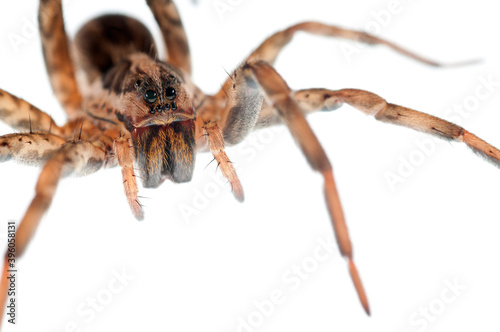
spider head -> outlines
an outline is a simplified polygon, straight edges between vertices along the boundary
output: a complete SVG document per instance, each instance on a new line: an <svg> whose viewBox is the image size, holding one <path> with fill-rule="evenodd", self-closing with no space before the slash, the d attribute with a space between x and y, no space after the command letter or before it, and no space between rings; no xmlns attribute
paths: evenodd
<svg viewBox="0 0 500 332"><path fill-rule="evenodd" d="M106 89L106 77L110 76L109 90L113 91L114 81L117 88L120 102L121 119L131 133L133 141L137 166L140 172L140 176L145 187L158 187L166 178L176 182L185 182L191 179L194 166L195 147L195 114L189 85L186 81L182 72L168 64L154 60L146 55L137 54L131 56L122 64L115 66L116 74L112 75L112 71L106 75L103 85Z"/></svg>

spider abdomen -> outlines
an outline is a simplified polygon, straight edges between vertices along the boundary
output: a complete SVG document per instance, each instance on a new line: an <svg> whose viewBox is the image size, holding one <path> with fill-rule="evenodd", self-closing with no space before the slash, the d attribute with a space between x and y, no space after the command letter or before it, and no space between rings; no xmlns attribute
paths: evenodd
<svg viewBox="0 0 500 332"><path fill-rule="evenodd" d="M105 15L95 18L84 25L78 32L74 41L76 59L81 69L85 74L88 84L92 83L96 79L101 78L107 72L117 64L124 60L129 55L135 53L144 53L149 55L154 58L157 57L157 49L153 37L147 28L139 21L131 17L116 14L114 15Z"/></svg>

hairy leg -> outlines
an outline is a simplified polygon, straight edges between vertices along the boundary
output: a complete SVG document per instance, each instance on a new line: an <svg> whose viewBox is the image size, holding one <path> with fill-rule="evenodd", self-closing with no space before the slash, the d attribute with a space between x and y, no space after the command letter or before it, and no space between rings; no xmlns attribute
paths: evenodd
<svg viewBox="0 0 500 332"><path fill-rule="evenodd" d="M442 139L463 142L475 152L500 168L500 150L491 145L459 126L434 116L405 107L389 103L381 97L373 93L364 90L354 89L331 90L323 89L307 89L294 92L293 98L307 114L317 111L326 111L338 108L344 103L348 104L368 115L374 116L378 120L384 122L403 126L438 137ZM280 120L278 114L271 118L271 123L278 123Z"/></svg>
<svg viewBox="0 0 500 332"><path fill-rule="evenodd" d="M66 143L66 140L58 136L47 133L21 133L19 134L11 134L0 136L0 162L8 161L12 159L25 164L36 166L41 164L51 157L53 153L59 149L62 145Z"/></svg>
<svg viewBox="0 0 500 332"><path fill-rule="evenodd" d="M399 53L409 57L415 60L431 66L441 67L442 66L458 66L472 63L472 61L453 64L442 64L425 58L407 50L391 42L365 32L342 28L317 22L304 22L292 26L284 30L277 32L268 38L256 49L248 57L245 62L252 61L263 60L272 65L281 51L292 39L296 33L301 31L316 35L350 40L365 43L371 45L384 45ZM223 85L222 89L218 92L217 96L222 97L231 89L233 77L230 77Z"/></svg>
<svg viewBox="0 0 500 332"><path fill-rule="evenodd" d="M267 63L263 61L251 61L240 67L236 72L236 77L240 76L244 77L238 82L244 86L239 89L250 91L259 92L260 96L264 96L267 105L275 109L280 120L286 124L312 168L322 174L324 179L324 194L339 248L341 253L348 261L348 268L360 301L365 311L369 314L368 300L353 260L352 247L335 182L331 165L320 143L305 119L304 111L293 98L292 92L280 75ZM240 112L240 108L234 108L225 113L226 118L236 118L232 122L221 121L226 124L224 130L224 136L231 136L233 130L242 130L239 126L232 125L232 123L247 123L243 130L247 133L254 128L260 111L260 106L255 105L251 110L256 113L252 118L252 122L246 120L247 116L245 112ZM244 137L241 133L237 133L238 137ZM242 98L235 94L233 98Z"/></svg>
<svg viewBox="0 0 500 332"><path fill-rule="evenodd" d="M71 175L88 175L100 169L107 161L107 155L103 150L98 148L90 142L86 141L75 141L66 143L50 157L43 167L35 187L35 195L25 214L17 228L15 236L16 245L15 249L17 259L21 257L33 235L42 217L49 208L57 188L60 178ZM0 282L0 300L3 300L0 311L0 317L3 317L8 279L3 278ZM4 262L4 273L7 273L7 268L8 256L6 252Z"/></svg>
<svg viewBox="0 0 500 332"><path fill-rule="evenodd" d="M65 32L61 0L40 0L39 13L39 25L43 51L46 67L54 93L70 118L74 118L81 115L81 106L82 100L75 77L74 67L69 53L67 36Z"/></svg>
<svg viewBox="0 0 500 332"><path fill-rule="evenodd" d="M60 178L72 175L87 175L95 172L101 168L106 162L106 153L87 141L77 141L73 142L68 142L55 152L42 169L37 183L35 189L35 196L32 201L19 226L16 236L18 255L21 255L25 248L40 219L49 207L58 185Z"/></svg>
<svg viewBox="0 0 500 332"><path fill-rule="evenodd" d="M238 177L235 169L232 163L227 155L225 151L223 135L217 123L205 123L204 130L207 136L209 147L222 172L226 179L230 182L234 196L241 203L244 199L244 194L242 186Z"/></svg>
<svg viewBox="0 0 500 332"><path fill-rule="evenodd" d="M124 137L120 137L114 141L114 148L119 165L122 169L122 173L124 189L129 205L136 219L143 220L144 216L143 210L138 198L138 189L133 165L134 155L133 148L130 144L129 139Z"/></svg>
<svg viewBox="0 0 500 332"><path fill-rule="evenodd" d="M332 111L341 107L343 103L339 98L333 95L329 89L320 89L316 88L314 89L306 89L292 92L292 97L299 106L303 113L306 116L312 113L320 111ZM254 128L257 129L264 128L269 126L281 124L283 123L281 117L276 112L273 106L265 103L260 111L257 121Z"/></svg>
<svg viewBox="0 0 500 332"><path fill-rule="evenodd" d="M57 135L62 135L63 131L56 125L51 117L31 104L11 94L4 90L0 89L0 119L15 130L35 132L50 132Z"/></svg>
<svg viewBox="0 0 500 332"><path fill-rule="evenodd" d="M163 39L167 50L168 57L167 61L173 65L191 74L191 67L190 52L186 34L180 17L177 9L173 1L167 0L147 0L147 3L151 10L162 32Z"/></svg>

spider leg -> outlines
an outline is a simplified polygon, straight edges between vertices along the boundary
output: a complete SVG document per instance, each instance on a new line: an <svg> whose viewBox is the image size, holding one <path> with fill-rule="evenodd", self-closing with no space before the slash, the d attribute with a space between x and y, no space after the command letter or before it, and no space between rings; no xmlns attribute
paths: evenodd
<svg viewBox="0 0 500 332"><path fill-rule="evenodd" d="M128 203L136 219L141 220L144 218L143 210L138 198L138 191L136 179L133 166L134 154L128 138L120 137L114 141L114 148L118 162L122 170L123 184Z"/></svg>
<svg viewBox="0 0 500 332"><path fill-rule="evenodd" d="M11 94L4 90L0 89L0 119L15 130L35 132L50 132L57 135L63 135L61 128L56 125L51 117L31 104Z"/></svg>
<svg viewBox="0 0 500 332"><path fill-rule="evenodd" d="M332 111L337 109L343 105L339 98L332 95L331 90L325 89L307 89L303 90L292 92L292 97L298 104L303 112L306 116L314 112L321 111ZM260 112L257 121L255 125L255 129L265 128L266 127L283 123L281 118L275 111L273 106L265 103Z"/></svg>
<svg viewBox="0 0 500 332"><path fill-rule="evenodd" d="M76 80L74 66L69 52L67 36L65 32L61 0L41 0L39 8L39 23L42 46L47 72L50 79L51 85L56 97L70 118L74 118L80 115L82 99Z"/></svg>
<svg viewBox="0 0 500 332"><path fill-rule="evenodd" d="M30 165L37 166L41 164L45 161L67 141L59 136L47 133L20 133L18 134L11 134L0 136L0 162L4 162L13 159L19 162Z"/></svg>
<svg viewBox="0 0 500 332"><path fill-rule="evenodd" d="M367 299L352 259L352 248L335 184L331 166L323 149L306 121L305 116L318 111L331 111L337 109L346 103L381 121L404 126L448 140L462 141L474 151L496 165L500 167L500 151L463 128L434 116L389 103L379 96L368 91L353 89L334 90L322 89L310 89L291 91L279 74L266 61L250 61L239 67L231 78L232 88L227 92L227 104L220 117L225 140L229 139L231 144L235 144L242 140L250 131L272 125L285 123L297 141L312 168L322 173L325 180L325 195L340 251L349 261L349 270L363 307L369 312ZM266 98L263 102L257 92L259 88L263 90ZM247 108L242 107L247 104Z"/></svg>
<svg viewBox="0 0 500 332"><path fill-rule="evenodd" d="M106 163L106 152L87 141L69 141L53 154L51 158L47 161L42 169L35 188L35 195L18 228L16 235L16 244L17 258L21 255L35 230L42 216L48 209L56 190L60 179L70 175L76 175L81 176L93 173L100 169Z"/></svg>
<svg viewBox="0 0 500 332"><path fill-rule="evenodd" d="M246 61L252 61L263 60L272 65L281 51L292 39L296 32L303 31L311 34L344 39L365 43L371 45L384 45L399 53L409 57L415 60L426 64L432 66L440 67L457 66L469 64L476 61L471 61L452 64L443 64L423 57L405 49L391 42L365 32L348 29L316 22L303 22L290 27L274 34L268 38L257 48L249 55ZM218 97L224 97L225 91L229 91L232 84L232 76L224 82L222 89L217 94Z"/></svg>
<svg viewBox="0 0 500 332"><path fill-rule="evenodd" d="M293 97L300 107L305 115L318 111L329 111L337 109L346 103L381 121L403 126L448 140L461 141L471 148L474 152L487 160L500 167L500 150L489 144L463 128L440 118L404 107L389 103L378 95L367 91L356 89L331 90L325 89L306 89L293 92ZM272 107L268 106L262 109L255 127L260 128L281 123L281 117L272 111Z"/></svg>
<svg viewBox="0 0 500 332"><path fill-rule="evenodd" d="M71 175L87 175L100 169L107 161L107 157L105 152L88 141L72 141L65 144L51 156L42 169L35 188L35 195L25 214L17 228L15 236L16 245L15 249L17 259L21 257L33 235L43 215L49 208L57 188L60 178ZM3 313L5 300L7 295L8 281L6 277L8 257L6 252L4 260L3 278L0 281L0 317L4 317Z"/></svg>
<svg viewBox="0 0 500 332"><path fill-rule="evenodd" d="M389 103L381 97L373 93L367 91L356 89L329 90L325 89L309 89L297 91L293 94L294 100L308 113L316 111L326 111L337 108L346 103L363 112L368 115L374 116L377 120L410 128L447 140L451 140L463 142L477 154L499 167L500 167L500 150L489 144L478 137L459 126L434 116L401 106ZM276 122L280 121L277 119L272 119Z"/></svg>
<svg viewBox="0 0 500 332"><path fill-rule="evenodd" d="M189 74L191 74L191 67L190 52L186 34L178 11L173 1L167 0L147 0L147 3L151 10L162 32L163 39L167 50L168 57L167 61L177 67L182 69Z"/></svg>
<svg viewBox="0 0 500 332"><path fill-rule="evenodd" d="M222 133L217 123L205 123L204 129L208 138L209 147L222 172L226 179L230 182L234 196L241 203L244 199L244 194L243 189L234 167L230 160L225 151L223 138Z"/></svg>
<svg viewBox="0 0 500 332"><path fill-rule="evenodd" d="M331 165L325 152L306 120L304 113L292 96L292 92L280 75L276 72L272 66L263 61L251 61L238 68L236 74L244 77L241 81L250 94L254 94L257 89L265 96L267 104L273 107L282 121L286 124L312 168L322 174L324 179L324 193L340 252L348 261L348 268L360 301L365 311L369 315L369 308L368 301L353 259L352 247L335 182ZM224 115L229 118L236 117L232 122L225 121L224 134L228 133L233 130L241 130L239 126L234 124L240 121L245 122L245 117L237 120L239 108L234 108ZM245 126L245 132L252 130L252 126L249 124ZM258 117L259 109L256 105L253 109L258 114L252 118ZM236 103L230 99L227 103Z"/></svg>

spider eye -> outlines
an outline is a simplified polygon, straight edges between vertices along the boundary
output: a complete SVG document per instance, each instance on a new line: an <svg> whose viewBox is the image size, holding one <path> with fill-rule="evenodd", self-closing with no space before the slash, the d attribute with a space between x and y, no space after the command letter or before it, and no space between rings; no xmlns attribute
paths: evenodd
<svg viewBox="0 0 500 332"><path fill-rule="evenodd" d="M167 87L165 90L166 98L170 100L171 100L175 99L176 95L176 90L172 87Z"/></svg>
<svg viewBox="0 0 500 332"><path fill-rule="evenodd" d="M151 90L147 90L144 95L144 100L149 103L154 103L157 99L157 93L155 91Z"/></svg>
<svg viewBox="0 0 500 332"><path fill-rule="evenodd" d="M137 89L142 83L142 81L141 80L137 80L134 85L135 88Z"/></svg>

